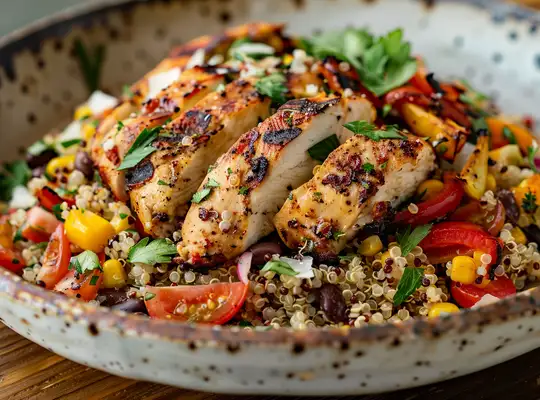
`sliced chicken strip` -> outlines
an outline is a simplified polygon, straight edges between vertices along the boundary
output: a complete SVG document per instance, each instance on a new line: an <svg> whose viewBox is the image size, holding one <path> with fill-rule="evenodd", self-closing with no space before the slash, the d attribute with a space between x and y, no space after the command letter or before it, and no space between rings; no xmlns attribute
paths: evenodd
<svg viewBox="0 0 540 400"><path fill-rule="evenodd" d="M99 170L102 179L110 188L116 198L122 201L127 201L128 197L125 186L125 172L117 169L124 156L144 127L150 129L163 124L166 120L175 118L182 112L190 109L199 101L214 91L217 86L225 83L225 75L231 71L224 68L220 75L216 73L213 67L210 72L202 67L196 67L189 71L185 77L160 92L157 97L146 102L142 110L142 114L131 118L124 119L120 128L116 123L109 131L102 136L96 136L92 143L92 157Z"/></svg>
<svg viewBox="0 0 540 400"><path fill-rule="evenodd" d="M259 94L255 88L256 77L244 80L240 79L228 84L222 92L210 94L198 103L191 109L169 124L166 130L170 132L170 137L162 137L153 145L161 149L146 161L134 167L131 176L138 177L134 180L128 176L128 182L132 207L137 214L146 232L154 236L165 237L170 236L176 228L180 219L184 217L189 207L189 201L206 174L209 166L235 142L242 134L256 125L270 114L270 99ZM141 182L141 176L146 178Z"/></svg>
<svg viewBox="0 0 540 400"><path fill-rule="evenodd" d="M393 139L374 141L362 135L356 135L331 153L310 181L291 192L290 196L274 219L275 226L284 243L292 249L304 247L311 249L322 262L334 259L350 240L367 224L382 218L394 207L414 193L418 185L427 178L429 172L435 168L435 155L430 145L418 137L409 134L405 140Z"/></svg>
<svg viewBox="0 0 540 400"><path fill-rule="evenodd" d="M212 265L237 256L260 239L274 230L272 219L288 196L289 191L310 179L315 162L307 153L308 149L334 133L343 141L353 134L342 127L343 123L360 119L372 121L377 114L369 101L356 97L344 98L320 95L314 98L288 101L273 116L242 136L228 152L220 157L205 179L199 191L210 188L210 193L198 204L192 204L182 228L182 241L178 246L180 257L184 262L197 266Z"/></svg>

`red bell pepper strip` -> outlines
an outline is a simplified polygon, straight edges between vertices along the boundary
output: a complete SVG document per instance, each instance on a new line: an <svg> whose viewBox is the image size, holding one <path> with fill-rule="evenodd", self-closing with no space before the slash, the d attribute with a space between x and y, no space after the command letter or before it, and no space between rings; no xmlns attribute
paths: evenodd
<svg viewBox="0 0 540 400"><path fill-rule="evenodd" d="M51 188L46 186L38 191L36 195L41 206L50 211L52 211L54 206L58 205L65 201L70 207L75 205L75 200L67 198L63 198Z"/></svg>
<svg viewBox="0 0 540 400"><path fill-rule="evenodd" d="M511 279L506 276L501 276L491 281L488 285L483 288L481 288L473 284L463 284L452 281L451 286L451 292L452 296L458 305L465 308L469 308L475 305L479 301L481 300L484 295L489 294L500 299L510 296L516 293L516 288Z"/></svg>
<svg viewBox="0 0 540 400"><path fill-rule="evenodd" d="M443 179L444 181L444 187L441 192L430 199L416 204L418 207L418 212L414 215L407 209L396 214L395 218L395 222L402 224L408 224L413 226L422 225L430 222L442 217L455 210L459 205L464 194L464 190L462 184L451 174L446 174Z"/></svg>
<svg viewBox="0 0 540 400"><path fill-rule="evenodd" d="M467 222L443 222L433 226L429 234L421 241L419 245L427 256L429 261L433 264L443 263L452 260L455 256L462 255L467 255L472 256L475 251L480 251L491 256L491 265L499 263L502 255L502 246L498 239L486 232L481 226Z"/></svg>
<svg viewBox="0 0 540 400"><path fill-rule="evenodd" d="M482 207L479 201L474 200L460 207L448 217L450 221L468 221L483 226L491 235L496 236L500 233L504 225L506 217L506 212L504 207L500 201L498 201L495 207L491 210Z"/></svg>

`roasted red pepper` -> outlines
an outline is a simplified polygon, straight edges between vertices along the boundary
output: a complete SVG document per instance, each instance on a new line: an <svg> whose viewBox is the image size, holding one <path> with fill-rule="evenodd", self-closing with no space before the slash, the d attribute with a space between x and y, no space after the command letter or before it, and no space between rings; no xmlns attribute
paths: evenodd
<svg viewBox="0 0 540 400"><path fill-rule="evenodd" d="M38 191L36 195L41 206L50 211L52 211L54 206L58 205L65 201L70 207L75 205L75 200L67 198L63 198L59 195L51 187L46 186Z"/></svg>
<svg viewBox="0 0 540 400"><path fill-rule="evenodd" d="M414 214L407 210L402 211L396 214L395 222L402 224L408 224L414 226L428 223L442 217L455 210L459 205L464 194L464 190L461 184L453 174L445 174L444 179L444 187L442 191L430 199L416 204L418 207L418 212Z"/></svg>
<svg viewBox="0 0 540 400"><path fill-rule="evenodd" d="M416 56L417 60L417 70L414 76L410 79L409 83L413 86L418 89L423 93L428 96L430 96L436 92L434 90L426 78L427 74L427 70L424 62L422 58Z"/></svg>
<svg viewBox="0 0 540 400"><path fill-rule="evenodd" d="M483 296L488 294L501 299L512 295L516 293L516 288L511 279L506 276L501 276L491 281L488 285L483 288L481 288L473 284L466 285L451 281L451 292L452 296L458 305L465 308L469 308L473 306L484 297Z"/></svg>
<svg viewBox="0 0 540 400"><path fill-rule="evenodd" d="M505 222L506 214L505 209L501 202L497 200L497 204L491 211L481 206L480 201L474 200L462 206L449 216L449 220L454 221L468 221L483 226L491 235L496 236L500 233Z"/></svg>
<svg viewBox="0 0 540 400"><path fill-rule="evenodd" d="M384 103L389 104L399 111L402 105L406 103L412 103L418 105L422 107L429 107L431 104L431 100L420 90L412 86L405 86L393 90L386 94L384 98Z"/></svg>
<svg viewBox="0 0 540 400"><path fill-rule="evenodd" d="M486 232L481 226L467 222L443 222L433 226L429 234L421 241L419 245L423 250L432 264L444 263L452 260L455 256L462 255L472 256L475 251L480 251L491 256L491 264L498 264L502 254L502 246L498 239Z"/></svg>

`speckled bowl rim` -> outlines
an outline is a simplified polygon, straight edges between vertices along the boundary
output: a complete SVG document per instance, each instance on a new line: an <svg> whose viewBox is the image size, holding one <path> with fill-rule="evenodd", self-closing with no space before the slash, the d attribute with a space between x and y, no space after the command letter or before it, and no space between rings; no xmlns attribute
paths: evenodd
<svg viewBox="0 0 540 400"><path fill-rule="evenodd" d="M344 351L353 343L366 344L387 340L390 347L421 339L435 340L451 334L482 330L485 326L503 324L511 320L536 315L540 307L540 287L484 307L429 320L421 318L397 324L369 325L359 328L315 328L302 331L295 331L289 328L264 331L248 330L238 327L204 325L152 319L87 304L23 281L21 277L0 268L0 296L46 315L62 317L66 322L84 324L92 328L91 333L107 330L116 332L121 335L134 335L174 342L188 342L191 349L202 343L223 343L232 353L241 344L266 345L291 344L296 348L306 345L336 346ZM80 5L39 20L0 39L0 55L12 55L37 45L43 39L50 36L60 36L68 32L72 25L91 25L93 17L115 10L133 8L141 4L156 2L161 0L102 0L93 3ZM515 5L487 0L433 0L425 2L434 7L437 2L460 2L481 7L501 17L511 17L537 24L540 20L540 13ZM4 67L9 76L11 65L11 57L1 57L0 67Z"/></svg>

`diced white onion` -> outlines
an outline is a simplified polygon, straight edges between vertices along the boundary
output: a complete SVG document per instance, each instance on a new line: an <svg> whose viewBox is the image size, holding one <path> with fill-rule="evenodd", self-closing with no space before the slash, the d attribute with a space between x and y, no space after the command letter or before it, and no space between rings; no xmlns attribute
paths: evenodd
<svg viewBox="0 0 540 400"><path fill-rule="evenodd" d="M36 199L25 186L20 185L15 187L12 193L12 198L9 204L9 208L19 208L26 209L31 207L36 204Z"/></svg>
<svg viewBox="0 0 540 400"><path fill-rule="evenodd" d="M148 93L147 98L152 98L156 96L162 90L166 88L179 79L181 74L181 70L177 67L164 72L152 75L148 79Z"/></svg>
<svg viewBox="0 0 540 400"><path fill-rule="evenodd" d="M118 104L118 100L116 98L98 90L98 91L93 92L87 102L88 107L91 109L93 116L98 115L107 110L113 108Z"/></svg>
<svg viewBox="0 0 540 400"><path fill-rule="evenodd" d="M82 125L80 121L76 120L73 121L57 136L56 141L58 143L74 139L82 139Z"/></svg>
<svg viewBox="0 0 540 400"><path fill-rule="evenodd" d="M231 52L238 54L245 54L249 56L251 54L255 54L272 55L275 53L275 49L267 44L261 43L251 43L247 42L249 43L244 43L238 46L233 48Z"/></svg>
<svg viewBox="0 0 540 400"><path fill-rule="evenodd" d="M312 265L313 263L313 258L309 256L305 256L300 260L294 259L286 257L280 257L279 259L284 262L290 265L292 269L299 273L294 277L301 278L313 278L314 276Z"/></svg>
<svg viewBox="0 0 540 400"><path fill-rule="evenodd" d="M195 51L190 59L187 63L186 65L186 69L194 68L194 67L203 65L204 64L205 56L205 50L201 48Z"/></svg>

